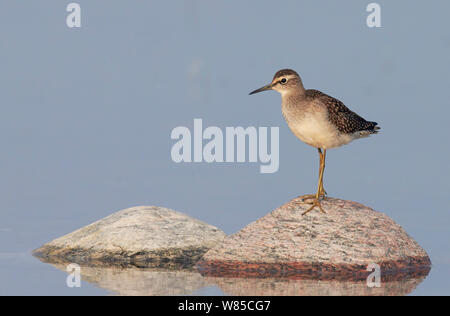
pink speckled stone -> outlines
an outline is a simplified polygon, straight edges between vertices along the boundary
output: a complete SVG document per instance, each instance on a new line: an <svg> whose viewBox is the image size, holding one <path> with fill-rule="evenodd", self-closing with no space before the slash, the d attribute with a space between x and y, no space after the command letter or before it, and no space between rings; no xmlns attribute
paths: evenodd
<svg viewBox="0 0 450 316"><path fill-rule="evenodd" d="M330 198L322 202L326 215L315 209L303 217L302 213L310 207L298 198L296 198L249 225L237 233L228 237L221 243L209 250L198 264L199 271L205 275L237 277L286 277L304 279L325 279L358 280L365 279L371 272L366 271L368 264L375 263L380 265L383 280L397 279L406 276L427 274L430 268L431 262L426 252L402 228L386 215L356 202Z"/></svg>

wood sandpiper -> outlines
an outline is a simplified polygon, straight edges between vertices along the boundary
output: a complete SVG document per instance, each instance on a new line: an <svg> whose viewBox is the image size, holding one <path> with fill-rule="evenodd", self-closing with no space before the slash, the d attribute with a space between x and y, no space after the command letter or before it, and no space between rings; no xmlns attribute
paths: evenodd
<svg viewBox="0 0 450 316"><path fill-rule="evenodd" d="M290 69L283 69L276 73L271 83L250 93L250 95L268 90L274 90L280 93L282 97L282 113L289 127L295 136L310 146L317 148L319 155L319 176L317 194L305 195L302 196L303 201L313 205L302 214L305 215L317 206L321 212L325 213L321 205L320 200L326 198L327 193L323 186L323 177L325 165L326 151L332 148L336 148L346 144L356 139L367 137L372 134L378 133L379 128L376 122L367 121L349 109L339 100L317 90L307 89L306 91L299 75L294 71Z"/></svg>

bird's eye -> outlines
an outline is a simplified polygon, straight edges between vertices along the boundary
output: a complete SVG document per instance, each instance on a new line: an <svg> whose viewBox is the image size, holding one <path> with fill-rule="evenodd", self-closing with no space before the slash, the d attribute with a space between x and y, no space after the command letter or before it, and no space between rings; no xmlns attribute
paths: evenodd
<svg viewBox="0 0 450 316"><path fill-rule="evenodd" d="M285 84L287 81L287 79L286 78L282 78L280 81L281 84Z"/></svg>

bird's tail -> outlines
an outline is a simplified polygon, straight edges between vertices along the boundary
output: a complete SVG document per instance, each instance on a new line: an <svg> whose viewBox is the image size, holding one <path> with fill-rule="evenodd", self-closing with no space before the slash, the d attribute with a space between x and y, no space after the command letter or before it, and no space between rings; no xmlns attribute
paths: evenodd
<svg viewBox="0 0 450 316"><path fill-rule="evenodd" d="M371 126L371 128L369 130L374 134L378 133L381 128L380 125L379 127L377 122L369 122Z"/></svg>
<svg viewBox="0 0 450 316"><path fill-rule="evenodd" d="M377 127L378 123L374 122L367 122L367 124L365 128L355 133L355 137L358 138L364 138L374 134L377 134L381 128L378 125Z"/></svg>

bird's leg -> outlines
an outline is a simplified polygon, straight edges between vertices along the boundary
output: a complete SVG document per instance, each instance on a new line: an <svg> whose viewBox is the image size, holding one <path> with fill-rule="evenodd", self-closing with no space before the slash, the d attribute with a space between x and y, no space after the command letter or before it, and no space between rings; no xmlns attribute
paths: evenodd
<svg viewBox="0 0 450 316"><path fill-rule="evenodd" d="M320 199L323 194L324 190L323 189L323 176L325 164L325 155L323 155L321 150L322 149L318 148L319 155L320 157L319 178L317 192L315 196L308 195L308 199L312 197L312 206L306 211L301 215L303 215L307 214L317 206L323 214L324 213L325 213L320 203ZM304 201L306 196L303 196Z"/></svg>
<svg viewBox="0 0 450 316"><path fill-rule="evenodd" d="M321 160L322 172L321 177L319 174L321 184L320 187L320 191L319 195L326 199L327 192L325 190L323 186L323 177L325 166L326 153L326 149L324 149L323 153L321 156Z"/></svg>
<svg viewBox="0 0 450 316"><path fill-rule="evenodd" d="M327 194L323 187L323 180L321 184L321 175L322 165L324 165L325 161L325 156L324 154L320 148L318 148L319 158L319 185L320 187L319 192L319 196L325 198L325 197ZM311 200L315 199L316 198L316 194L309 194L301 196L302 201Z"/></svg>

